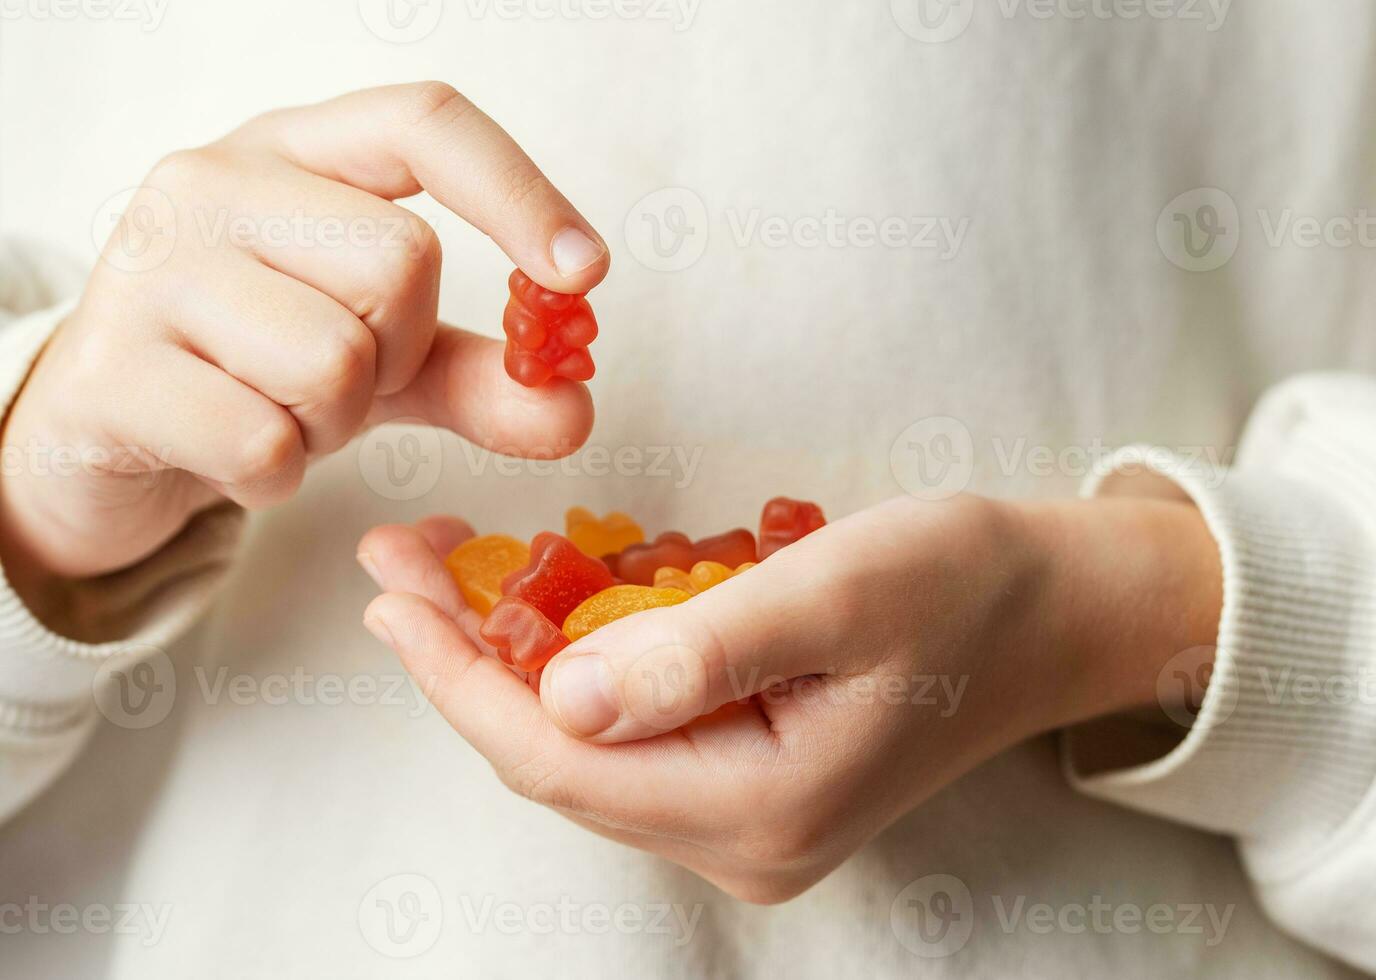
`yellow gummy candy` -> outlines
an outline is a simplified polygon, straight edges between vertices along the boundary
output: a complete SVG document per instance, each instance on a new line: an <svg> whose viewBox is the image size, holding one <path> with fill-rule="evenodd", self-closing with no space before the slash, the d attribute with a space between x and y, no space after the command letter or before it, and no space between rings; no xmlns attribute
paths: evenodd
<svg viewBox="0 0 1376 980"><path fill-rule="evenodd" d="M687 572L673 567L662 567L656 571L653 585L657 588L675 588L684 590L695 595L704 592L754 566L753 562L743 563L734 570L723 564L711 561L702 561L694 564L693 568Z"/></svg>
<svg viewBox="0 0 1376 980"><path fill-rule="evenodd" d="M568 615L563 626L563 632L570 641L575 641L611 622L640 611L676 605L690 598L689 592L674 588L660 588L632 585L618 585L601 591L585 600Z"/></svg>
<svg viewBox="0 0 1376 980"><path fill-rule="evenodd" d="M504 578L512 572L526 567L530 561L530 550L527 544L507 535L487 535L470 539L454 549L444 561L459 588L466 603L481 615L486 616L502 596L501 585Z"/></svg>
<svg viewBox="0 0 1376 980"><path fill-rule="evenodd" d="M631 545L643 542L645 538L642 528L625 513L613 512L600 519L586 508L574 507L566 511L566 536L584 554L596 558L618 553Z"/></svg>

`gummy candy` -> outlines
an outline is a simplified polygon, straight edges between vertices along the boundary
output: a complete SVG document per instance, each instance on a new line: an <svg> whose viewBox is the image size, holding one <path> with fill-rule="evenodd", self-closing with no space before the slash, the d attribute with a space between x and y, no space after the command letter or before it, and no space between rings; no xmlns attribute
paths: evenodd
<svg viewBox="0 0 1376 980"><path fill-rule="evenodd" d="M568 510L565 517L566 535L583 553L595 558L618 553L630 546L644 541L644 533L640 526L625 513L613 512L600 519L587 509L580 507L575 507Z"/></svg>
<svg viewBox="0 0 1376 980"><path fill-rule="evenodd" d="M458 586L467 605L482 615L487 615L501 596L503 579L513 571L525 567L530 561L530 549L525 543L506 535L488 535L469 539L454 549L445 560L445 564Z"/></svg>
<svg viewBox="0 0 1376 980"><path fill-rule="evenodd" d="M583 553L567 538L552 532L542 532L531 541L529 565L509 573L502 582L502 594L523 599L542 613L555 625L562 625L567 615L586 598L614 585L611 574L604 563Z"/></svg>
<svg viewBox="0 0 1376 980"><path fill-rule="evenodd" d="M503 326L508 339L504 356L506 370L512 379L527 387L537 387L556 375L578 381L590 380L596 368L586 347L598 336L596 320L584 294L560 294L544 288L517 269L509 277L510 299L504 313Z"/></svg>
<svg viewBox="0 0 1376 980"><path fill-rule="evenodd" d="M759 542L759 560L764 559L775 552L825 525L826 521L821 509L817 504L778 496L766 503L761 516Z"/></svg>
<svg viewBox="0 0 1376 980"><path fill-rule="evenodd" d="M723 534L693 542L680 532L664 532L653 543L632 545L620 553L612 564L617 575L628 584L650 585L658 568L666 567L678 568L687 571L700 561L714 561L730 567L757 560L755 539L752 533L744 529L736 529Z"/></svg>
<svg viewBox="0 0 1376 980"><path fill-rule="evenodd" d="M711 561L699 561L688 572L672 567L662 567L656 571L653 583L655 588L677 588L695 595L706 591L734 576L754 566L755 562L747 562L734 569L720 563Z"/></svg>
<svg viewBox="0 0 1376 980"><path fill-rule="evenodd" d="M525 671L534 671L540 669L569 642L557 626L536 608L522 599L506 596L498 601L480 627L480 636L497 650L499 657L505 662Z"/></svg>
<svg viewBox="0 0 1376 980"><path fill-rule="evenodd" d="M676 605L691 598L688 592L673 588L653 588L636 585L618 585L601 591L586 599L570 613L564 623L563 633L572 642L611 622L640 611Z"/></svg>

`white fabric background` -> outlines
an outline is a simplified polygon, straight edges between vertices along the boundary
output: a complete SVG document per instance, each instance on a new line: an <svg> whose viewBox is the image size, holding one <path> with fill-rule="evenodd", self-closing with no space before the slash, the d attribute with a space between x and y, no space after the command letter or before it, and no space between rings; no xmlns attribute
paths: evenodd
<svg viewBox="0 0 1376 980"><path fill-rule="evenodd" d="M658 21L476 18L453 0L433 35L411 46L379 42L349 2L179 2L151 33L130 22L0 19L0 232L47 237L93 258L90 226L107 197L134 184L163 152L211 139L259 110L379 83L433 77L452 82L507 126L614 246L613 274L593 297L600 319L597 446L703 448L695 479L479 474L453 439L434 490L405 502L372 492L360 473L376 443L321 465L298 500L254 523L245 560L211 619L174 651L180 692L170 718L145 732L108 726L56 787L0 832L0 897L38 895L49 901L173 903L172 927L153 949L127 937L17 935L0 940L5 975L39 975L57 943L70 975L169 977L194 969L220 975L427 976L778 971L821 976L842 969L939 976L1143 975L1292 976L1341 971L1277 933L1250 900L1230 843L1077 797L1063 785L1049 741L1022 748L950 788L801 900L776 910L743 907L674 868L598 840L510 796L437 717L390 705L212 704L200 691L224 665L232 676L396 674L397 666L357 625L371 587L352 564L354 542L369 525L452 509L483 528L528 533L557 524L567 504L631 510L651 528L706 533L755 520L760 501L778 492L815 497L837 515L904 491L889 465L894 439L920 418L951 415L973 434L976 490L1000 494L1070 494L1082 475L1073 465L1047 475L999 461L1020 445L1083 449L1139 441L1227 452L1258 393L1289 374L1314 367L1376 368L1372 248L1270 246L1260 215L1343 216L1373 200L1373 8L1359 0L1313 7L1261 0L1235 5L1217 32L1184 20L1004 17L981 1L965 33L941 45L905 35L885 2L703 2L685 31ZM468 925L460 901L556 902L562 894L582 903L705 902L701 926L684 948L654 935L516 934ZM1208 949L1200 936L1003 932L991 900L1089 904L1097 894L1117 903L1238 903L1224 942ZM969 218L969 236L953 261L916 249L737 245L733 218L822 215L829 207L846 216ZM445 896L446 932L425 956L391 963L361 939L358 906L374 883L400 872L426 873ZM950 959L915 960L890 924L890 905L907 882L936 871L959 876L975 893L977 939ZM1239 207L1241 240L1233 260L1212 274L1189 273L1166 261L1155 233L1165 203L1196 187L1223 188ZM681 273L648 270L624 243L623 223L646 193L687 187L706 205L711 233L703 258ZM480 236L422 202L445 240L445 315L496 335L508 262Z"/></svg>

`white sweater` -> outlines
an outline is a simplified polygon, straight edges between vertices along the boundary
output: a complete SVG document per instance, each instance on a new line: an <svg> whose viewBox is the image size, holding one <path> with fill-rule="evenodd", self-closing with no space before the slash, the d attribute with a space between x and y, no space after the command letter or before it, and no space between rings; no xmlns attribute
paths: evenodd
<svg viewBox="0 0 1376 980"><path fill-rule="evenodd" d="M42 233L89 252L90 216L168 148L209 139L255 110L368 84L433 75L454 82L505 123L613 242L616 267L599 294L598 452L555 472L503 464L447 436L413 431L427 464L397 483L383 469L395 432L369 436L315 468L296 501L246 523L232 509L210 513L145 565L87 588L82 602L105 613L113 645L77 645L34 622L11 592L0 592L0 976L315 977L506 975L1347 976L1337 958L1376 972L1376 634L1376 382L1376 264L1369 231L1343 232L1370 198L1376 153L1370 130L1376 12L1364 1L1182 5L1170 18L1127 16L1129 5L956 4L937 44L905 6L792 0L695 6L685 31L649 17L507 19L479 4L450 4L434 33L409 46L380 43L348 4L181 4L149 32L132 23L19 16L0 30L0 232ZM354 543L368 526L447 510L520 535L555 525L567 504L633 511L651 528L706 533L751 520L764 496L791 492L844 514L912 486L890 451L910 424L935 415L959 419L973 441L972 491L1012 495L1160 492L1131 460L1100 482L1088 464L1115 444L1150 443L1175 454L1152 457L1199 501L1223 550L1226 583L1218 662L1199 721L1175 751L1143 767L1078 779L1076 741L1037 740L983 766L892 828L815 889L781 908L745 907L671 865L599 839L507 793L357 623L373 587L353 565ZM30 246L0 251L0 405L7 405L75 281ZM446 242L445 316L496 333L506 260L424 202ZM672 186L691 223L708 234L656 253L641 199ZM960 916L940 943L925 942L913 909L939 883ZM605 471L602 453L637 447L641 463ZM1217 241L1179 222L1219 216ZM907 234L873 245L883 220Z"/></svg>

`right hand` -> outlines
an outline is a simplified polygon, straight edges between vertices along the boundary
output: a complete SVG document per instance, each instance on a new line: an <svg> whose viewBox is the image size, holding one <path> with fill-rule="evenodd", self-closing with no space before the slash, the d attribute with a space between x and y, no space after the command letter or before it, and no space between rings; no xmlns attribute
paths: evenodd
<svg viewBox="0 0 1376 980"><path fill-rule="evenodd" d="M314 106L271 111L209 146L172 154L156 165L126 210L73 313L59 326L12 408L2 437L10 460L79 458L79 466L6 466L0 478L0 554L9 572L22 568L54 578L81 578L127 567L160 548L197 512L226 498L255 510L287 500L300 485L307 460L339 449L364 427L401 417L419 418L506 454L554 456L570 453L588 437L594 413L586 387L563 379L529 390L505 377L501 343L436 323L441 252L434 230L394 201L424 191L491 237L528 276L556 292L586 292L604 277L610 263L605 243L503 130L447 84L423 83L360 91Z"/></svg>

